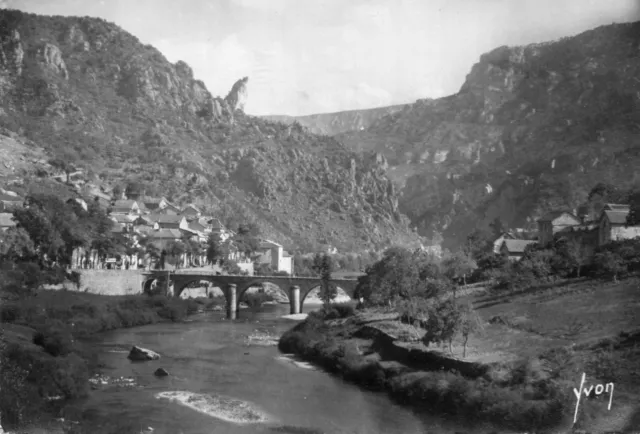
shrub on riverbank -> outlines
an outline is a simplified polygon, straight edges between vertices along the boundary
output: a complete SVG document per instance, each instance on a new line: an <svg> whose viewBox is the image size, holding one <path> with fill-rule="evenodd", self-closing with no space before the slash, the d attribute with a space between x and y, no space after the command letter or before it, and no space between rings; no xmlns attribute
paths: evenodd
<svg viewBox="0 0 640 434"><path fill-rule="evenodd" d="M556 426L569 414L575 401L569 383L564 378L574 379L569 372L563 373L555 369L553 378L537 359L502 366L479 378L467 378L456 372L440 371L416 371L397 365L393 367L378 361L377 353L368 354L360 349L356 341L349 339L350 333L346 327L329 328L319 315L313 315L283 335L279 342L279 349L284 352L293 353L349 380L371 389L384 389L401 402L430 409L470 421L483 420L499 424L512 429L533 429Z"/></svg>
<svg viewBox="0 0 640 434"><path fill-rule="evenodd" d="M39 291L33 295L3 303L0 314L3 323L2 350L0 362L0 409L4 428L13 428L27 421L33 421L56 402L83 397L87 390L89 372L97 363L95 356L86 350L80 340L96 333L116 329L154 323L164 320L177 321L199 310L199 305L196 301L160 296L109 296L63 291Z"/></svg>

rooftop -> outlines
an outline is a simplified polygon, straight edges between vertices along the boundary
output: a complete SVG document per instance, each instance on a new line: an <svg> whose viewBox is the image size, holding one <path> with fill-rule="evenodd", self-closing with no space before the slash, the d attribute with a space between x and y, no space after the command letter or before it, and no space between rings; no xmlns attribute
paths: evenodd
<svg viewBox="0 0 640 434"><path fill-rule="evenodd" d="M603 211L606 216L611 224L618 225L625 225L626 223L627 215L629 214L629 210L628 209L624 211L611 211L607 210Z"/></svg>
<svg viewBox="0 0 640 434"><path fill-rule="evenodd" d="M541 222L552 221L563 215L567 214L578 222L581 220L570 211L565 210L563 211L553 211L549 212L544 215L537 221Z"/></svg>
<svg viewBox="0 0 640 434"><path fill-rule="evenodd" d="M184 217L184 216L180 215L162 214L157 216L158 217L156 221L160 224L170 224L172 223L177 224L181 222Z"/></svg>
<svg viewBox="0 0 640 434"><path fill-rule="evenodd" d="M504 239L503 244L509 253L524 253L526 247L531 244L535 244L537 242L534 240L522 240Z"/></svg>
<svg viewBox="0 0 640 434"><path fill-rule="evenodd" d="M626 204L618 204L608 203L604 205L604 210L619 211L629 211L630 207L630 205Z"/></svg>
<svg viewBox="0 0 640 434"><path fill-rule="evenodd" d="M138 203L134 200L116 200L114 204L114 209L117 208L125 208L129 209L133 208L134 204Z"/></svg>
<svg viewBox="0 0 640 434"><path fill-rule="evenodd" d="M150 233L150 237L153 239L179 239L182 237L182 233L177 229L163 229Z"/></svg>

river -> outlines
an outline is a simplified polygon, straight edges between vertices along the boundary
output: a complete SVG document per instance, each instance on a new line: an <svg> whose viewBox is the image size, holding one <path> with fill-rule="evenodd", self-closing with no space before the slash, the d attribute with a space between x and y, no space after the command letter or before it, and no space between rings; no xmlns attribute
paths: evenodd
<svg viewBox="0 0 640 434"><path fill-rule="evenodd" d="M91 427L90 433L139 433L142 428L157 434L307 433L382 434L452 433L467 430L453 427L437 418L430 418L393 403L386 394L366 391L312 367L283 356L275 346L248 345L246 337L258 330L272 334L276 338L296 323L279 317L288 313L288 306L279 305L262 308L260 312L242 309L237 320L229 321L220 313L206 313L192 317L188 323L165 323L108 332L95 337L91 344L103 363L102 373L110 378L131 377L134 387L99 385L87 400L65 410L66 419L81 420L82 427ZM135 363L127 360L127 353L133 344L161 353L161 360ZM156 377L152 374L161 366L171 374L166 377Z"/></svg>

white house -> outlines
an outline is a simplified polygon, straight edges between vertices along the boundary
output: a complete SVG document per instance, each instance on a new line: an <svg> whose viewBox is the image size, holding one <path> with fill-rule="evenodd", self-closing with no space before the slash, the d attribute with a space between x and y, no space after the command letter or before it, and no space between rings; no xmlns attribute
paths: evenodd
<svg viewBox="0 0 640 434"><path fill-rule="evenodd" d="M611 241L616 241L640 237L640 226L626 226L627 215L629 214L629 205L606 204L602 213L599 225L599 245L604 245Z"/></svg>
<svg viewBox="0 0 640 434"><path fill-rule="evenodd" d="M257 257L256 261L260 263L269 264L272 270L280 272L284 271L293 276L293 258L284 250L282 245L269 240L263 240L260 244L259 248L257 252Z"/></svg>

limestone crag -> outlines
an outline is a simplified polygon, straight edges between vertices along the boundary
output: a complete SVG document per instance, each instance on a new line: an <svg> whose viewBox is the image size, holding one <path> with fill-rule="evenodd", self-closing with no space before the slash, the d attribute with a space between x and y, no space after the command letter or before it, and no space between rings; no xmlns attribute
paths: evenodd
<svg viewBox="0 0 640 434"><path fill-rule="evenodd" d="M244 77L234 83L229 93L225 98L225 101L228 105L232 113L238 110L244 111L244 107L246 102L247 96L248 95L247 90L248 77Z"/></svg>
<svg viewBox="0 0 640 434"><path fill-rule="evenodd" d="M43 42L36 48L34 53L36 58L42 65L44 69L47 69L59 74L66 80L69 76L69 74L61 52L58 46L48 42Z"/></svg>

